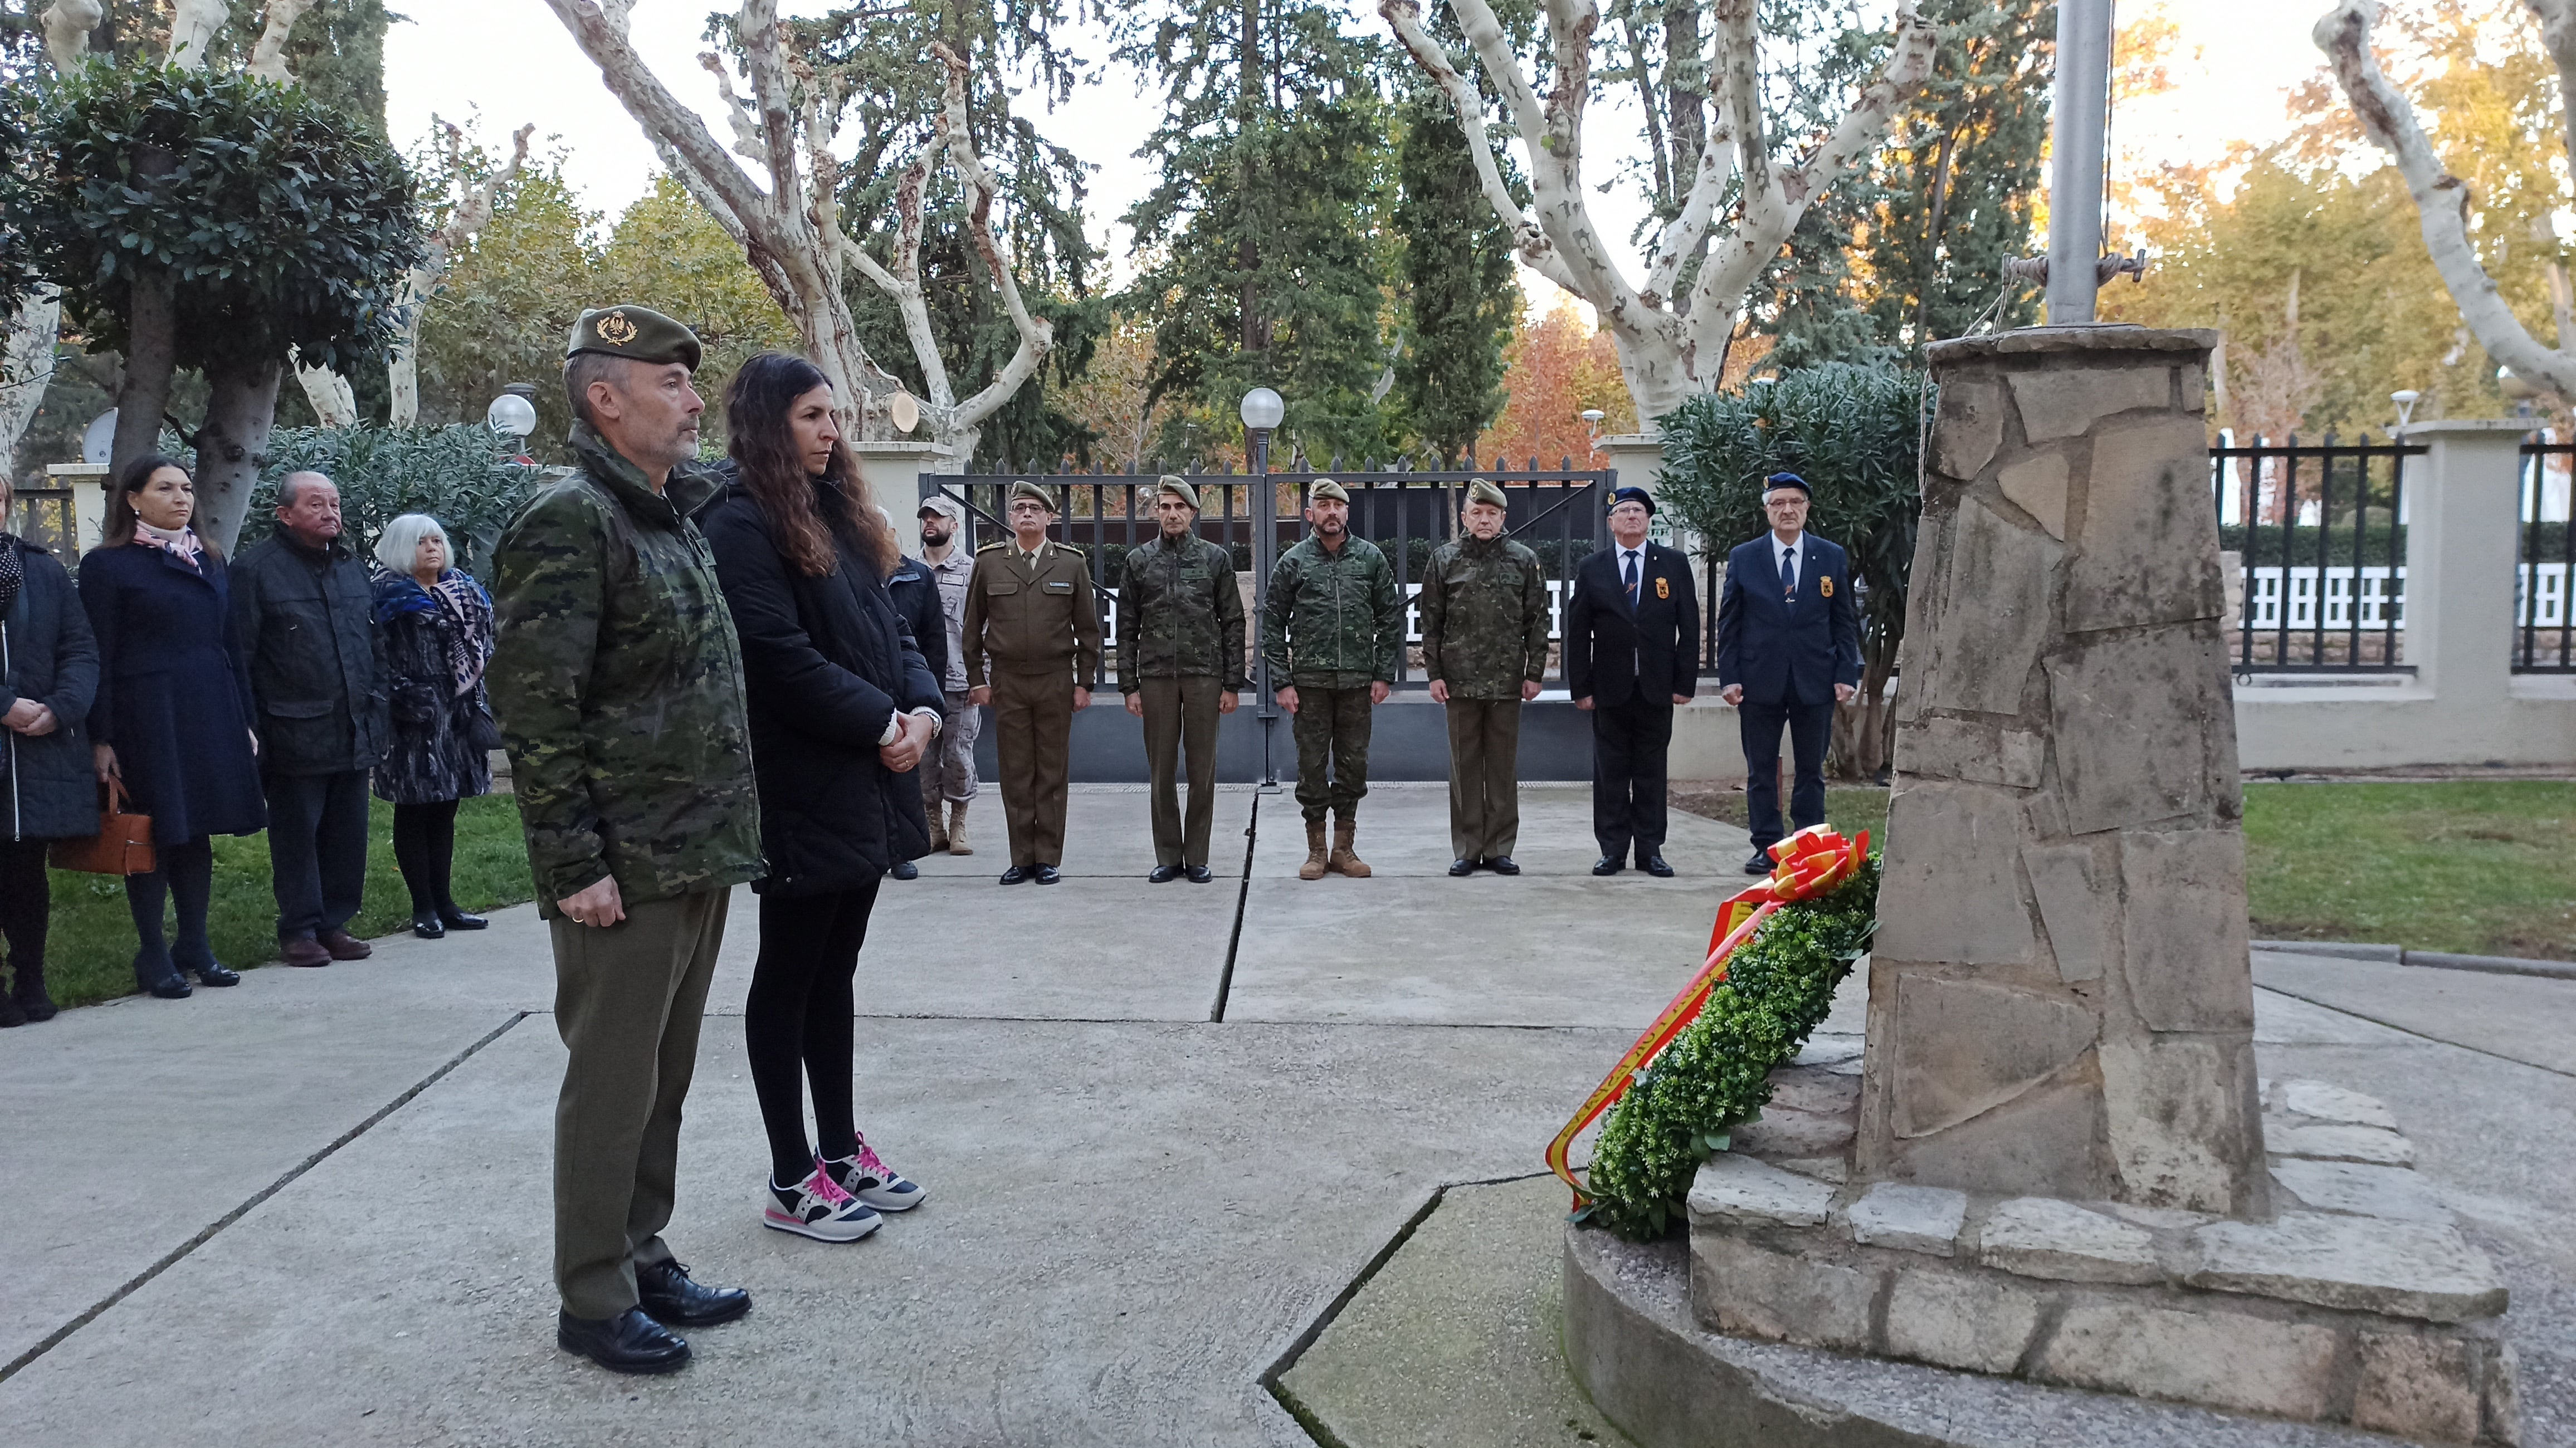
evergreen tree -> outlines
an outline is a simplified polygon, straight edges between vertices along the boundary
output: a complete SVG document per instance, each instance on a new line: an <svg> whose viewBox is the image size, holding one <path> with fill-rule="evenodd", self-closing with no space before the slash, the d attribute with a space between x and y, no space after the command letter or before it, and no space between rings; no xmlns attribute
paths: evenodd
<svg viewBox="0 0 2576 1448"><path fill-rule="evenodd" d="M1160 164L1161 181L1126 217L1149 264L1133 285L1131 306L1156 320L1156 354L1149 397L1181 401L1168 428L1186 454L1191 439L1232 436L1237 398L1256 384L1274 387L1288 403L1281 438L1318 459L1392 452L1386 408L1389 255L1394 159L1386 142L1390 108L1378 91L1376 42L1344 32L1347 8L1308 0L1166 0L1130 14L1120 56L1163 77L1165 117L1139 154Z"/></svg>
<svg viewBox="0 0 2576 1448"><path fill-rule="evenodd" d="M1521 305L1508 235L1483 195L1473 172L1458 162L1466 146L1453 109L1443 98L1421 87L1402 107L1404 134L1397 157L1401 194L1393 221L1402 246L1403 342L1394 370L1395 396L1407 435L1430 446L1445 465L1467 452L1504 409L1504 353Z"/></svg>

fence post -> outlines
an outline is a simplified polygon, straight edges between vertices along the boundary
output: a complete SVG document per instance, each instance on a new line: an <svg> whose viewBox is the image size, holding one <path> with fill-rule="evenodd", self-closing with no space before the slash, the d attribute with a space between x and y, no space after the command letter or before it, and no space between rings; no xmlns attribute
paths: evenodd
<svg viewBox="0 0 2576 1448"><path fill-rule="evenodd" d="M2440 420L2415 423L2402 430L2403 441L2427 445L2430 453L2406 475L2407 535L2403 658L2415 671L2418 684L2447 702L2502 701L2508 690L2513 636L2522 441L2532 426L2526 418Z"/></svg>

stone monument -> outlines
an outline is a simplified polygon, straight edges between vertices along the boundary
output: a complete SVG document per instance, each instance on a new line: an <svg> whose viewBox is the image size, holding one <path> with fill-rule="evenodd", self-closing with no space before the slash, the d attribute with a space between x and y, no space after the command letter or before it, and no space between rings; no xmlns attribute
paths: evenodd
<svg viewBox="0 0 2576 1448"><path fill-rule="evenodd" d="M2321 1082L2257 1080L2236 742L2201 398L2213 333L2083 325L1936 343L1929 354L1938 388L1899 695L1893 783L1863 1051L1821 1047L1773 1075L1773 1104L1701 1171L1688 1200L1687 1326L1655 1306L1651 1259L1578 1228L1568 1239L1568 1356L1601 1408L1642 1443L1880 1443L1894 1422L1845 1405L1843 1414L1756 1411L1806 1398L1834 1372L1790 1383L1785 1360L1737 1356L1724 1339L1751 1338L1907 1361L2032 1384L2082 1388L2449 1443L2513 1444L2519 1423L2502 1279L2411 1171L2412 1150L2379 1103ZM1728 1411L1761 1433L1733 1437L1708 1425Z"/></svg>

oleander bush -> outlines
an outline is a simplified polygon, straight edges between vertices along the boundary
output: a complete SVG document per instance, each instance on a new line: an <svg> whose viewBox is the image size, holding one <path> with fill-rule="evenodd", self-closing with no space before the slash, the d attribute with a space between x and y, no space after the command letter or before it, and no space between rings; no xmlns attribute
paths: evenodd
<svg viewBox="0 0 2576 1448"><path fill-rule="evenodd" d="M1712 1153L1728 1149L1732 1130L1756 1120L1770 1097L1769 1073L1796 1055L1829 1012L1835 990L1870 945L1876 922L1879 862L1874 856L1849 881L1821 896L1781 907L1729 961L1726 979L1713 989L1699 1017L1644 1071L1611 1113L1595 1145L1587 1182L1592 1199L1586 1218L1634 1240L1662 1236L1679 1220L1694 1174Z"/></svg>

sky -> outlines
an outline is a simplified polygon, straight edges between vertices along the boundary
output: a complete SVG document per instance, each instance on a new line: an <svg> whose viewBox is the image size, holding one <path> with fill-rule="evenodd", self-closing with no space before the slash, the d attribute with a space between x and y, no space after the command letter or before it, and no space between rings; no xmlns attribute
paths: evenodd
<svg viewBox="0 0 2576 1448"><path fill-rule="evenodd" d="M567 178L588 207L612 216L647 190L657 162L634 121L611 96L543 0L432 0L395 28L386 45L388 122L396 142L409 149L428 134L432 116L477 123L487 145L499 148L520 124L532 122L563 151ZM2321 67L2307 32L2325 0L2162 0L2181 30L2180 93L2129 107L2113 119L2116 149L2133 157L2214 155L2235 139L2265 140L2286 130L2285 91ZM1130 238L1115 219L1152 184L1147 164L1134 158L1159 109L1137 73L1106 62L1106 37L1086 31L1074 47L1098 64L1102 78L1052 114L1026 101L1041 131L1094 165L1088 215L1118 277L1128 275ZM636 0L633 40L674 94L699 107L718 136L728 136L716 107L714 81L696 63L707 15L720 0ZM1586 177L1608 179L1626 155L1642 154L1634 106L1596 102L1586 116ZM1644 209L1629 186L1590 198L1596 225L1613 243L1623 242ZM1552 305L1554 288L1523 271L1534 309ZM827 0L783 0L784 14L814 14L831 8ZM1373 4L1353 4L1354 25L1380 26ZM2120 7L2125 20L2141 1Z"/></svg>

